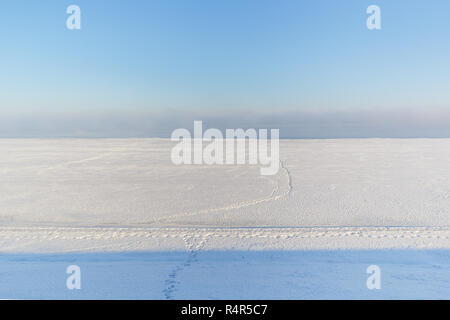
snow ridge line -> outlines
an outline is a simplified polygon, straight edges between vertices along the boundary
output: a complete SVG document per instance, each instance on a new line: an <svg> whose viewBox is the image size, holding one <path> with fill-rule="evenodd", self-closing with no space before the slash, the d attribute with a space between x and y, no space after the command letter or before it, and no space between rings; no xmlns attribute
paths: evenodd
<svg viewBox="0 0 450 320"><path fill-rule="evenodd" d="M450 239L450 227L308 227L238 228L210 228L206 227L196 228L105 228L47 227L0 227L0 240L12 239L16 241L25 240L34 240L38 241L51 240L104 240L141 238L148 239L180 238L185 241L187 250L198 250L203 248L207 239L218 238L228 238L251 239L263 238L268 239L292 239L299 238L303 239L316 238L341 238L345 237L370 238L429 238ZM201 241L198 246L194 245L197 241Z"/></svg>
<svg viewBox="0 0 450 320"><path fill-rule="evenodd" d="M163 292L164 296L168 299L173 299L179 285L179 273L198 261L197 257L200 252L212 250L310 250L375 249L450 249L450 228L432 227L413 228L403 227L345 227L317 228L310 228L139 228L46 228L28 228L16 229L0 228L0 253L13 252L61 253L78 252L175 251L180 250L186 252L186 260L178 265L168 274Z"/></svg>

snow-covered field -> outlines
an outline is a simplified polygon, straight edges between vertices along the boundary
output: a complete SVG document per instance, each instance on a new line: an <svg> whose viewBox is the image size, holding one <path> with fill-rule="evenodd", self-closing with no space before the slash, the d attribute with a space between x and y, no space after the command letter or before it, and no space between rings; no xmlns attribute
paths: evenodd
<svg viewBox="0 0 450 320"><path fill-rule="evenodd" d="M170 159L171 142L163 139L93 139L29 140L3 139L0 143L0 298L208 298L287 299L322 298L450 298L450 139L365 139L331 140L281 140L280 145L281 168L276 176L261 176L258 166L238 165L211 166L189 165L175 166ZM82 290L67 290L66 285L66 266L80 265L82 277ZM366 267L377 264L381 270L381 290L368 290Z"/></svg>

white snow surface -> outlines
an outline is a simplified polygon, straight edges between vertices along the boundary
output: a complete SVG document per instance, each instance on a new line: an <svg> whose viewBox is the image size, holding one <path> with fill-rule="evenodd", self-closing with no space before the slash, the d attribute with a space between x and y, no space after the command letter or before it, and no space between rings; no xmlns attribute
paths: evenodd
<svg viewBox="0 0 450 320"><path fill-rule="evenodd" d="M0 139L0 298L90 298L219 299L402 298L450 298L450 139L380 139L280 140L280 170L276 176L262 176L257 165L174 165L169 158L173 142L163 139ZM82 290L66 289L66 267L72 264L80 265L82 272ZM382 290L368 290L366 268L374 263L382 269Z"/></svg>

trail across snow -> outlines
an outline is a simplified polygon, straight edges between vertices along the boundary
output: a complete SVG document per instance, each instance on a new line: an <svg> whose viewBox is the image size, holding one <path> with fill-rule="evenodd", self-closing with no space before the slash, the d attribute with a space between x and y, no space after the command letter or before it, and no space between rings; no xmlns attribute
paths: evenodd
<svg viewBox="0 0 450 320"><path fill-rule="evenodd" d="M0 244L3 252L30 252L49 253L72 252L117 252L129 250L137 251L180 250L248 250L297 250L350 249L405 249L409 248L424 249L445 249L450 247L450 227L329 227L265 228L191 228L132 228L96 227L82 228L60 227L7 227L0 229Z"/></svg>

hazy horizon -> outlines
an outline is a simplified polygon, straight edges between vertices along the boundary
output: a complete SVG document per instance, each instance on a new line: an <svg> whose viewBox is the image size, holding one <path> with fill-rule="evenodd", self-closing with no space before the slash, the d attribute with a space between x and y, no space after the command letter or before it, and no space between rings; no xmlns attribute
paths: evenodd
<svg viewBox="0 0 450 320"><path fill-rule="evenodd" d="M424 1L358 1L333 2L322 0L311 2L288 0L282 2L249 0L213 1L136 1L132 4L122 1L63 1L29 2L21 0L0 3L0 36L3 45L0 54L0 137L169 137L172 130L182 127L191 128L193 120L201 120L210 128L279 128L281 138L406 137L450 137L450 43L450 21L446 16L450 9L449 1L437 0L431 5ZM381 30L368 30L366 8L373 4L379 5L381 12ZM77 4L81 11L81 30L67 30L67 6Z"/></svg>
<svg viewBox="0 0 450 320"><path fill-rule="evenodd" d="M84 138L169 138L172 131L178 128L184 128L192 130L194 120L202 120L205 128L217 128L221 130L237 128L255 128L280 129L280 139L329 138L450 138L450 110L440 109L414 110L402 111L385 110L357 110L316 112L312 111L268 112L260 112L256 111L235 113L227 112L218 113L186 112L182 113L173 111L164 113L137 112L77 113L42 113L34 115L10 115L10 117L0 119L0 138Z"/></svg>

